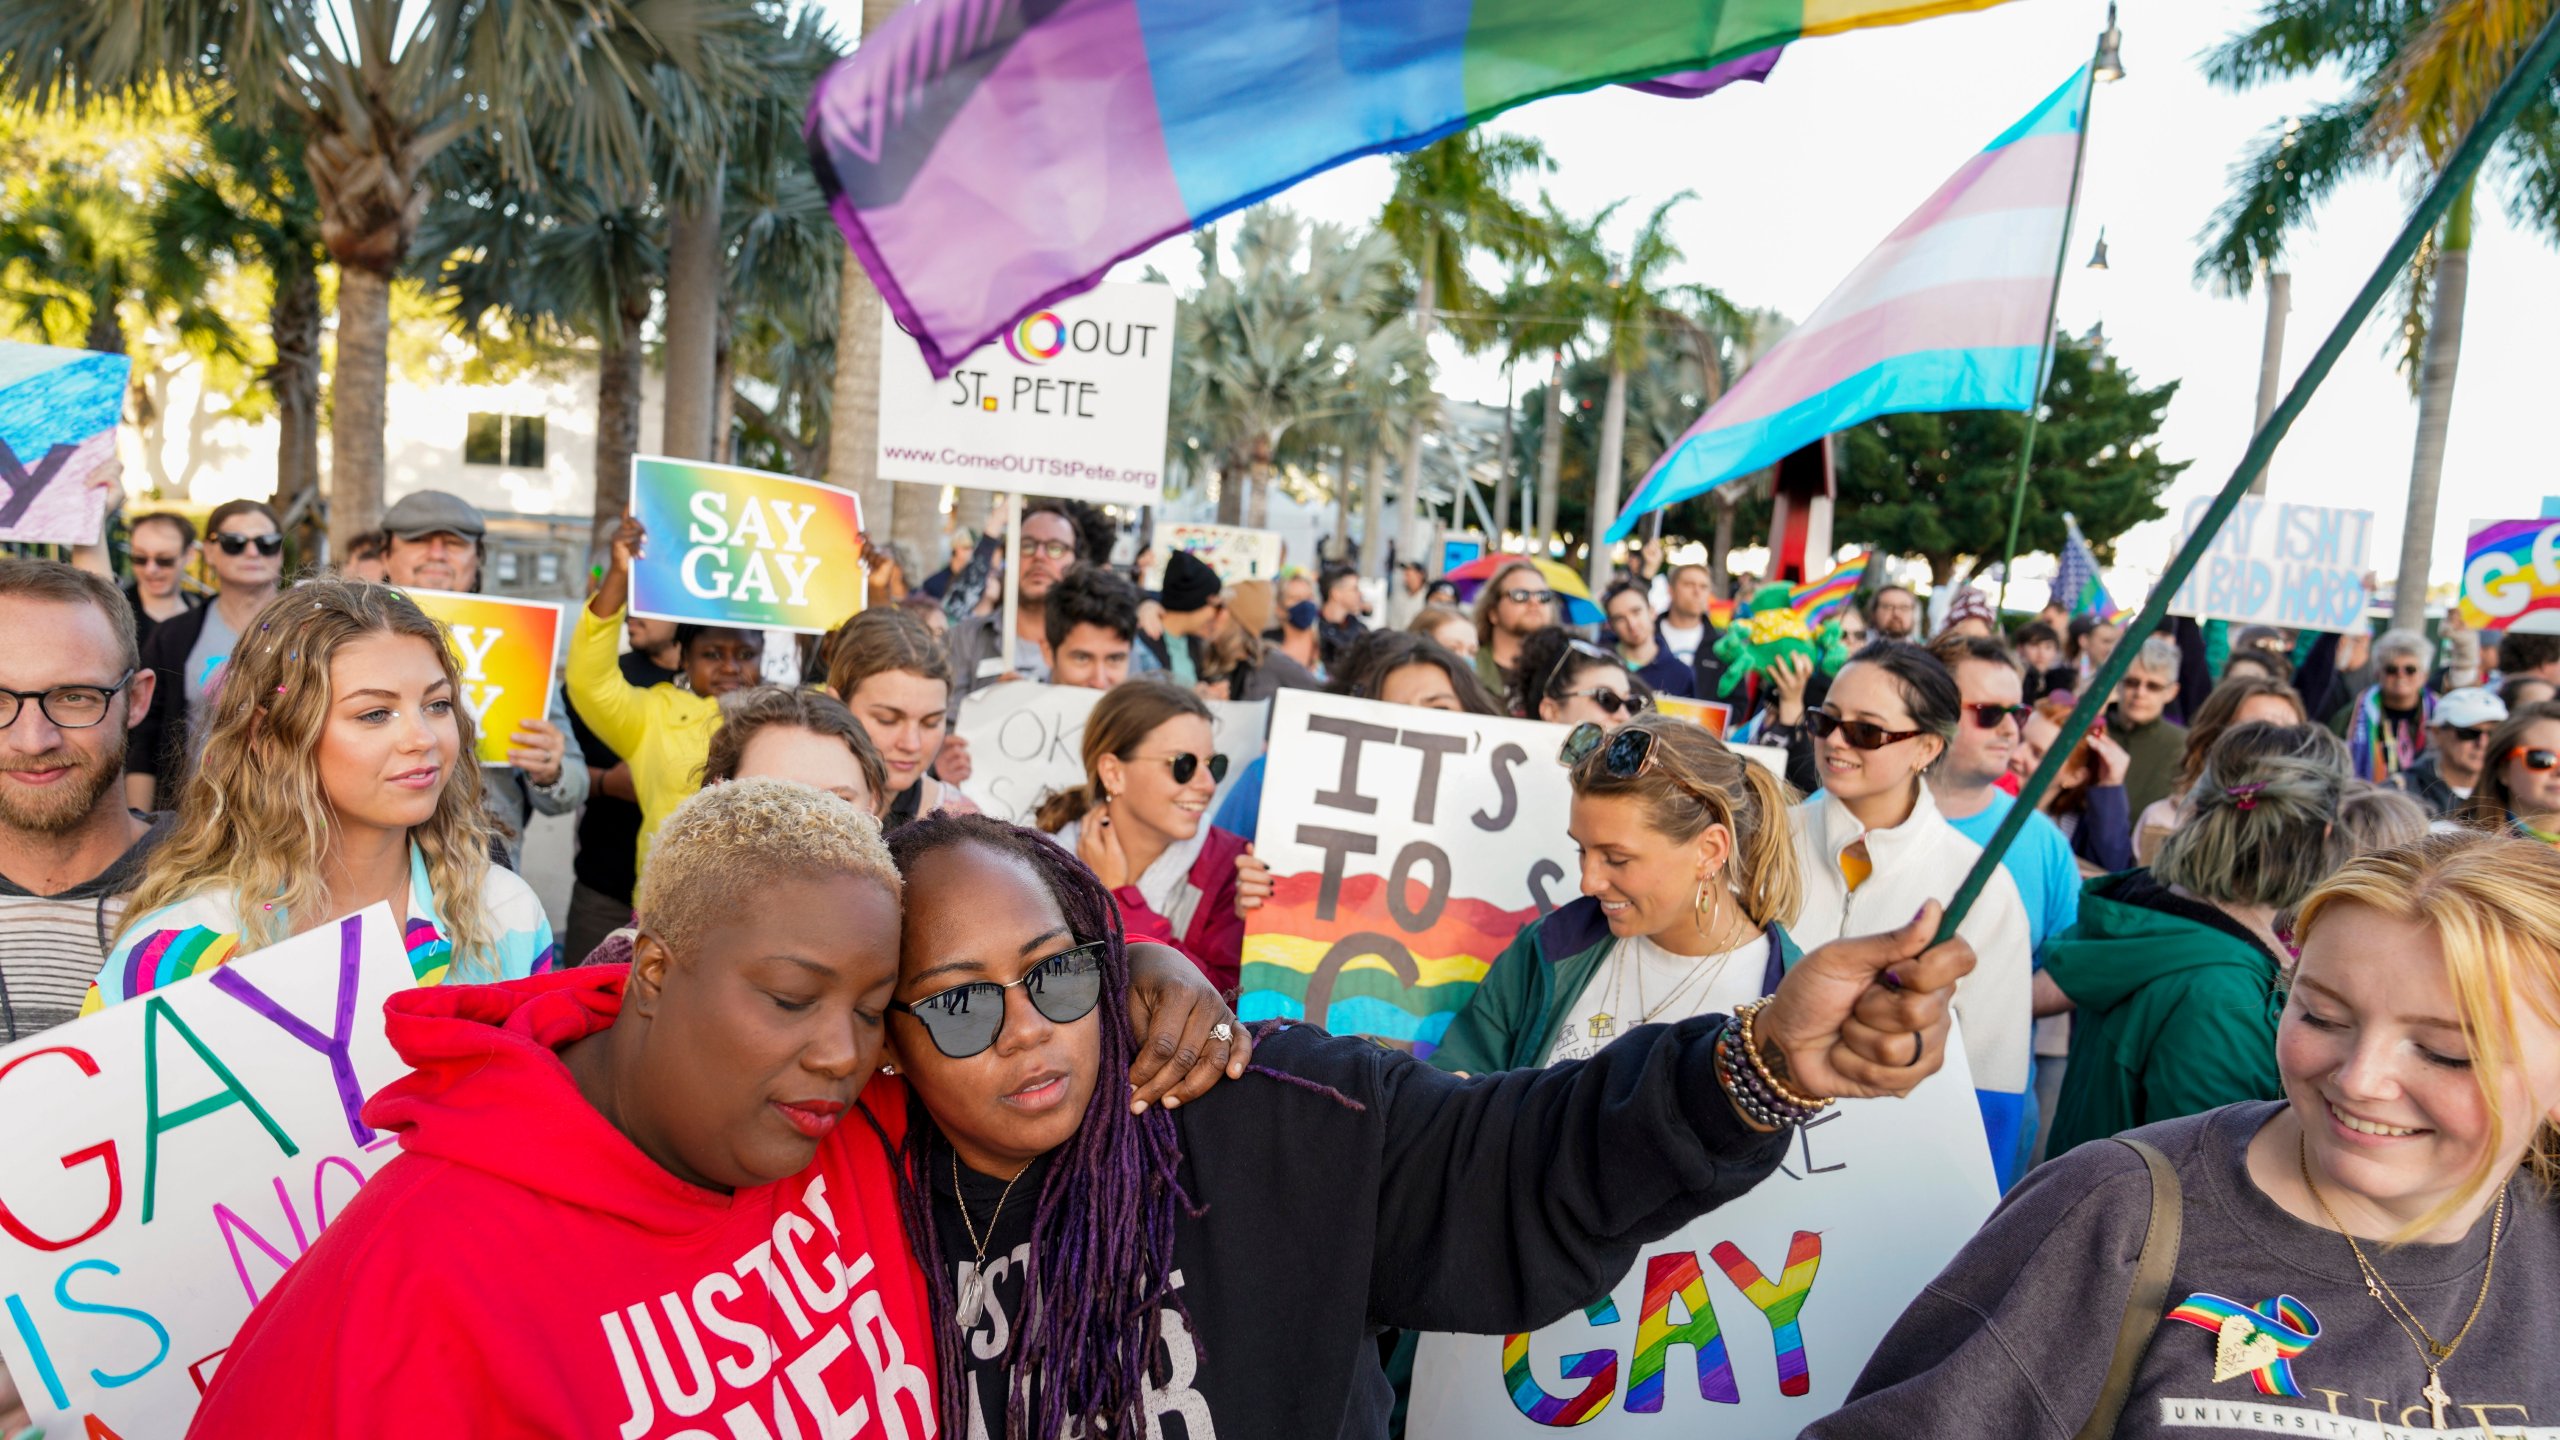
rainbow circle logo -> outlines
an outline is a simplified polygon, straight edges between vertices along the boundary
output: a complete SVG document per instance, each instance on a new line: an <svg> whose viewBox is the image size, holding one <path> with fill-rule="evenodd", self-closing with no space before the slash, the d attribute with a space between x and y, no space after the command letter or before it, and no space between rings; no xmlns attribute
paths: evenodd
<svg viewBox="0 0 2560 1440"><path fill-rule="evenodd" d="M1066 346L1067 328L1056 312L1042 310L1025 317L1003 334L1003 344L1015 360L1028 364L1044 363L1060 354Z"/></svg>

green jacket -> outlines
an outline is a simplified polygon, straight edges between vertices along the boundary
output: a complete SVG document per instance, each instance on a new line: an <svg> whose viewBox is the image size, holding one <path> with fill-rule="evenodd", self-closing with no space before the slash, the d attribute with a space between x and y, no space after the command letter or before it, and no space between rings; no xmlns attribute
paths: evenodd
<svg viewBox="0 0 2560 1440"><path fill-rule="evenodd" d="M2048 1156L2134 1128L2243 1101L2283 1098L2274 1055L2277 963L2261 945L2207 918L2211 907L2178 898L2144 869L2091 880L2082 898L2078 923L2047 944L2045 970L2076 1005L2069 1061L2050 1131Z"/></svg>
<svg viewBox="0 0 2560 1440"><path fill-rule="evenodd" d="M1437 1068L1476 1074L1510 1069L1543 1067L1566 1021L1566 1009L1580 997L1614 942L1596 899L1580 897L1522 930L1495 961L1428 1059ZM1768 927L1773 944L1763 992L1771 991L1802 953L1781 927Z"/></svg>

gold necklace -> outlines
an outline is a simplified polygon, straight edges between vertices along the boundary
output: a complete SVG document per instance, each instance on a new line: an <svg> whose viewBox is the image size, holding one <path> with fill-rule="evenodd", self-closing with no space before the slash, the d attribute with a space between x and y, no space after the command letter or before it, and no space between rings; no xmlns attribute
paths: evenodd
<svg viewBox="0 0 2560 1440"><path fill-rule="evenodd" d="M2507 1208L2506 1188L2502 1186L2497 1200L2483 1279L2471 1310L2450 1341L2439 1343L2381 1275L2337 1216L2314 1181L2307 1160L2307 1138L2298 1134L2297 1161L2305 1186L2331 1224L2345 1238L2365 1281L2368 1292L2419 1347L2429 1379L2421 1394L2431 1406L2433 1427L2442 1430L2451 1397L2440 1384L2440 1370L2463 1342L2482 1311L2492 1279Z"/></svg>
<svg viewBox="0 0 2560 1440"><path fill-rule="evenodd" d="M1013 1187L1031 1167L1028 1163L1007 1184L991 1217L986 1239L980 1240L970 1215L960 1180L960 1163L955 1146L952 1152L952 1173L955 1197L974 1253L973 1263L958 1295L956 1321L963 1330L972 1328L981 1315L990 1285L984 1274L987 1247L993 1241L1001 1213Z"/></svg>

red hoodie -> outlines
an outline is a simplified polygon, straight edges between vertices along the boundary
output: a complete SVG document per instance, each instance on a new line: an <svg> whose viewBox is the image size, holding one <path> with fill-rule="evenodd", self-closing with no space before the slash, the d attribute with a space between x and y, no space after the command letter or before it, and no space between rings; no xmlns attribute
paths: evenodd
<svg viewBox="0 0 2560 1440"><path fill-rule="evenodd" d="M704 1440L932 1440L931 1345L922 1281L902 1237L889 1162L870 1126L852 1115L823 1141L810 1168L780 1183L725 1195L688 1185L657 1165L583 1099L556 1051L613 1023L626 971L583 968L503 984L411 990L387 1003L388 1039L415 1072L384 1088L363 1111L368 1124L399 1134L402 1151L373 1178L257 1307L224 1357L190 1435L285 1440L291 1437L599 1437ZM905 1105L894 1081L875 1079L874 1113L903 1120Z"/></svg>

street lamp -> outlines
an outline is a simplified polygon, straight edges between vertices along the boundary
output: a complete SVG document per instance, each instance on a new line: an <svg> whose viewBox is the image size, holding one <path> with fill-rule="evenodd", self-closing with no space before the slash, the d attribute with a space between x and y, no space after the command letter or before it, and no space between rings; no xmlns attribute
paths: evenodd
<svg viewBox="0 0 2560 1440"><path fill-rule="evenodd" d="M2112 82L2122 79L2125 73L2120 54L2121 33L2116 22L2116 8L2112 0L2109 6L2107 27L2102 35L2097 56L2093 64L2093 78L2100 82Z"/></svg>
<svg viewBox="0 0 2560 1440"><path fill-rule="evenodd" d="M2095 247L2086 267L2093 270L2104 271L2109 269L2109 253L2103 225L2095 243Z"/></svg>

